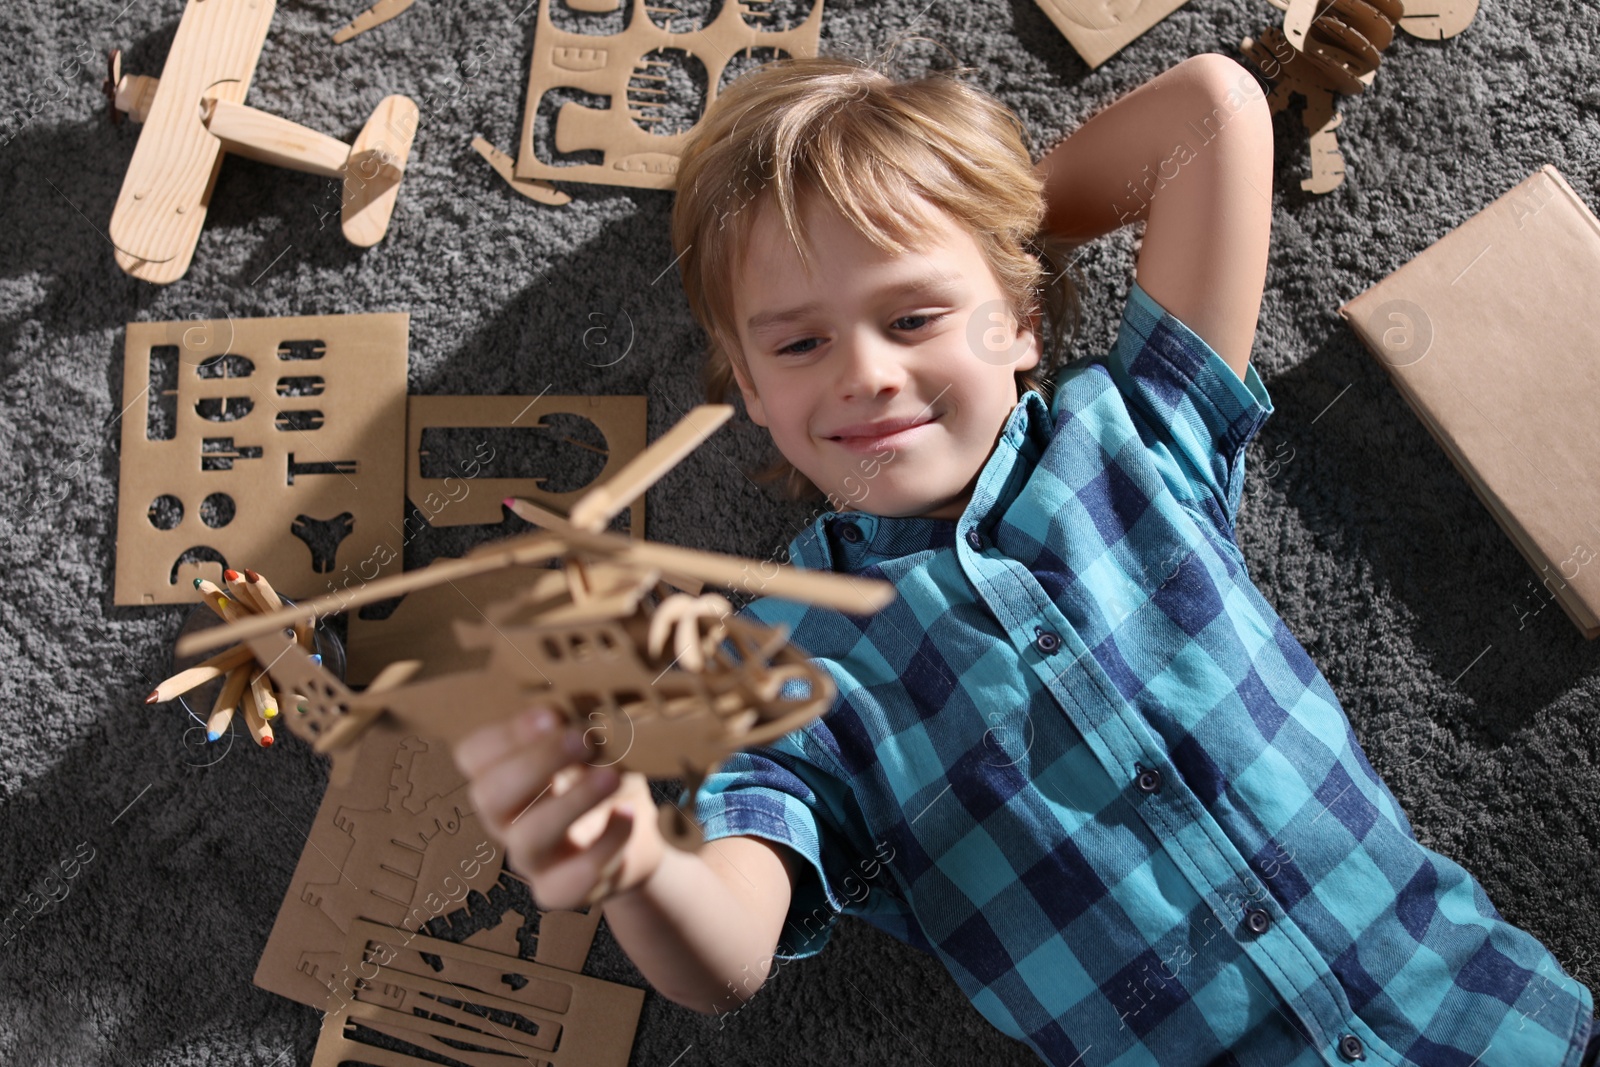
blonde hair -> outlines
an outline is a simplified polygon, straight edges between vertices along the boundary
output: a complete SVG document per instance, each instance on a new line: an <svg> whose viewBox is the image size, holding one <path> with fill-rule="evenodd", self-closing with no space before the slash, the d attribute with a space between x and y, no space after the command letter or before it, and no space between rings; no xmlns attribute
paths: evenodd
<svg viewBox="0 0 1600 1067"><path fill-rule="evenodd" d="M804 266L811 267L798 216L799 200L820 193L869 240L892 255L917 246L927 221L912 207L918 195L940 208L971 232L1020 323L1042 314L1049 328L1037 371L1017 373L1019 395L1030 388L1049 398L1050 376L1078 319L1077 285L1056 264L1066 262L1061 245L1039 230L1044 216L1043 183L1034 172L1021 122L1009 107L946 72L899 81L874 65L837 56L778 59L738 78L712 104L680 157L671 229L687 302L710 339L703 377L708 399L721 403L735 386L734 365L748 377L733 313L731 286L759 206L775 201ZM781 457L756 475L766 481L782 480L791 499L823 494Z"/></svg>

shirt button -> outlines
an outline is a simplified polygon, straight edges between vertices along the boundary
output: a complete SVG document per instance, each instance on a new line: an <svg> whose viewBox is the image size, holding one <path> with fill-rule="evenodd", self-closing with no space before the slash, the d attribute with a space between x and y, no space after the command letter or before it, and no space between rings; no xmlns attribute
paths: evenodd
<svg viewBox="0 0 1600 1067"><path fill-rule="evenodd" d="M858 525L853 523L842 523L839 529L839 536L845 541L849 543L859 543L863 537L862 531Z"/></svg>
<svg viewBox="0 0 1600 1067"><path fill-rule="evenodd" d="M1159 771L1153 768L1142 770L1136 781L1137 788L1145 793L1150 794L1158 792L1161 786L1161 775Z"/></svg>
<svg viewBox="0 0 1600 1067"><path fill-rule="evenodd" d="M1359 1037L1353 1034L1345 1034L1339 1039L1338 1050L1342 1058L1348 1061L1365 1060L1364 1047Z"/></svg>
<svg viewBox="0 0 1600 1067"><path fill-rule="evenodd" d="M1038 633L1035 644L1039 651L1047 655L1052 654L1060 648L1061 642L1057 634L1051 631L1043 630Z"/></svg>
<svg viewBox="0 0 1600 1067"><path fill-rule="evenodd" d="M1271 925L1271 915L1263 909L1253 909L1247 912L1246 918L1247 926L1253 933L1260 934L1265 932Z"/></svg>
<svg viewBox="0 0 1600 1067"><path fill-rule="evenodd" d="M972 529L966 534L966 539L970 547L975 551L983 551L983 539L980 533L976 529Z"/></svg>

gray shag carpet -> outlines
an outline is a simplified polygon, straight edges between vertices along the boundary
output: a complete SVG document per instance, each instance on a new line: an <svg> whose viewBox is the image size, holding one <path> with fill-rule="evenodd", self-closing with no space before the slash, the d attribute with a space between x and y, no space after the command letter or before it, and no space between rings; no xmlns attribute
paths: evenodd
<svg viewBox="0 0 1600 1067"><path fill-rule="evenodd" d="M350 141L382 94L401 91L418 100L424 118L388 238L360 251L317 218L338 196L335 182L229 157L188 276L165 289L128 278L115 266L106 227L140 128L108 125L100 90L105 49L121 45L128 71L158 74L180 18L179 0L11 0L0 12L7 62L0 83L0 349L5 354L1 457L0 903L10 917L0 958L0 1063L13 1064L308 1065L320 1013L253 987L250 980L327 780L327 764L296 740L260 752L245 739L222 760L201 767L179 711L140 703L167 668L185 608L112 605L124 325L127 321L410 311L409 391L418 394L648 394L652 438L697 401L701 338L671 268L668 193L571 183L572 204L551 209L517 198L468 146L475 132L514 150L534 27L521 0L431 0L343 47L329 39L365 0L281 0L251 88L249 103ZM1599 982L1600 643L1585 642L1553 603L1538 612L1533 573L1334 310L1548 161L1592 204L1600 203L1600 12L1592 0L1486 0L1473 26L1447 43L1398 38L1367 95L1343 102L1347 181L1329 196L1304 195L1305 138L1289 115L1279 115L1272 256L1254 360L1278 408L1254 446L1238 534L1253 577L1330 679L1372 761L1406 807L1421 840L1472 870L1505 917L1535 933L1581 981ZM846 921L821 957L786 967L740 1014L717 1021L647 995L633 1064L1035 1063L1032 1052L989 1027L937 963L858 922ZM823 48L865 57L904 31L930 36L1026 120L1036 156L1100 107L1186 56L1236 45L1282 16L1262 0L1193 0L1092 74L1031 0L828 0ZM652 539L766 558L777 555L810 514L742 475L765 458L764 432L740 418L647 495ZM1090 284L1075 356L1107 350L1132 276L1133 234L1126 230L1090 246L1080 264ZM426 530L406 545L411 568L523 525ZM645 984L602 927L587 973L641 987ZM550 449L542 462L580 485L585 453ZM951 61L931 44L903 49L907 70ZM610 363L623 339L584 331L631 321L630 354ZM23 896L44 886L60 899L35 915ZM71 879L48 881L64 860L92 854Z"/></svg>

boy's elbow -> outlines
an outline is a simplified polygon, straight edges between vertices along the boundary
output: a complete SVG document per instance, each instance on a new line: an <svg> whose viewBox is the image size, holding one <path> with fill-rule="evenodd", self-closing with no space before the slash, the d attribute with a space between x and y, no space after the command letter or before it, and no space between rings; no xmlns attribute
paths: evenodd
<svg viewBox="0 0 1600 1067"><path fill-rule="evenodd" d="M761 989L770 973L770 967L758 976L747 972L738 983L730 982L727 988L717 993L680 994L661 989L657 990L661 995L679 1006L709 1017L718 1018L737 1013Z"/></svg>
<svg viewBox="0 0 1600 1067"><path fill-rule="evenodd" d="M1220 100L1231 90L1239 90L1260 96L1259 83L1247 69L1234 59L1224 54L1212 52L1191 56L1175 66L1188 79L1192 79L1192 88L1213 102Z"/></svg>
<svg viewBox="0 0 1600 1067"><path fill-rule="evenodd" d="M1230 140L1236 143L1249 141L1254 148L1264 145L1270 158L1273 136L1271 111L1258 78L1235 59L1220 53L1205 53L1188 58L1177 65L1189 83L1188 88L1204 111L1201 119L1193 124L1195 129L1214 130L1220 134L1225 126L1235 134Z"/></svg>

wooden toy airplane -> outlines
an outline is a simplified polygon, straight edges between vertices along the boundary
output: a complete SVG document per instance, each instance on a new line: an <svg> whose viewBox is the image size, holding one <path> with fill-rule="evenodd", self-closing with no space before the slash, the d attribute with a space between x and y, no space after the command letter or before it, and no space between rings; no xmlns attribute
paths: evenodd
<svg viewBox="0 0 1600 1067"><path fill-rule="evenodd" d="M285 710L279 717L319 752L334 756L333 781L349 780L352 741L386 712L420 732L453 743L482 725L505 719L538 702L562 713L570 725L588 723L598 763L656 778L683 777L692 797L709 774L734 750L773 741L822 715L836 692L830 677L787 641L785 631L736 617L722 596L669 593L653 609L645 597L663 583L698 590L702 582L826 606L856 615L877 612L895 596L891 584L648 542L604 532L608 522L732 416L728 405L703 405L574 506L567 519L519 501L517 513L547 528L482 547L464 556L188 635L177 644L182 657L235 641L245 642L279 691L303 695L304 712ZM314 662L294 630L320 617L430 587L517 566L550 568L525 591L481 607L482 622L455 622L454 637L463 650L481 650L480 667L426 677L422 660L392 662L359 694ZM700 830L676 803L660 811L663 837L689 851L700 844Z"/></svg>
<svg viewBox="0 0 1600 1067"><path fill-rule="evenodd" d="M119 53L113 51L105 90L114 122L124 113L144 125L108 228L118 264L130 275L161 285L175 281L188 271L224 152L342 180L342 230L347 239L363 248L379 242L386 232L418 122L418 106L401 94L383 98L352 145L242 103L275 9L275 0L188 0L160 78L122 74Z"/></svg>

